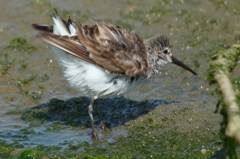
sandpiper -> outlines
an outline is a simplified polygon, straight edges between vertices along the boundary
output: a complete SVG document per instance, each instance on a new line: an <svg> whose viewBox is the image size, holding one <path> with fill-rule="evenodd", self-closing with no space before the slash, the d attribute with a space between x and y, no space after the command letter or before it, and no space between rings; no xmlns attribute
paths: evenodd
<svg viewBox="0 0 240 159"><path fill-rule="evenodd" d="M91 97L91 101L88 108L88 112L90 117L92 129L91 134L93 138L98 139L93 117L92 112L94 107L97 110L100 121L100 125L103 131L107 130L97 109L97 105L96 100L99 98L106 98L112 96L119 95L133 90L139 87L149 80L152 76L156 74L161 67L168 63L173 63L187 70L196 75L196 73L190 68L178 60L172 55L171 48L172 46L167 36L163 35L158 35L143 41L136 33L120 27L98 20L94 20L95 25L81 25L80 23L72 21L70 18L66 21L62 19L55 9L53 16L54 25L31 24L34 28L40 31L37 37L50 44L53 45L53 50L56 56L57 60L61 63L65 77L72 86L86 96Z"/></svg>

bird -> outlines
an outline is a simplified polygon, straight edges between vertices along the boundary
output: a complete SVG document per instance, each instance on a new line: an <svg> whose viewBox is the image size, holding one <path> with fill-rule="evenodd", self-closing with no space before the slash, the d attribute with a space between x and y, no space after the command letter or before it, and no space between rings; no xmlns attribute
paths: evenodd
<svg viewBox="0 0 240 159"><path fill-rule="evenodd" d="M39 31L36 37L52 45L52 48L58 62L61 64L63 73L65 77L72 87L79 91L82 95L91 97L91 101L88 107L88 113L90 118L92 130L90 134L93 139L99 140L95 126L92 112L95 108L100 121L100 126L103 132L108 130L103 121L101 115L98 110L97 103L97 99L120 95L134 90L151 80L154 75L156 75L161 68L168 63L172 63L181 67L191 72L192 74L197 75L192 69L181 62L171 54L172 45L169 38L165 35L160 34L145 40L139 37L138 34L133 31L99 20L93 19L95 24L91 25L83 25L79 22L72 21L70 17L65 21L59 14L55 8L54 10L52 19L54 24L50 25L35 23L31 24L33 28Z"/></svg>

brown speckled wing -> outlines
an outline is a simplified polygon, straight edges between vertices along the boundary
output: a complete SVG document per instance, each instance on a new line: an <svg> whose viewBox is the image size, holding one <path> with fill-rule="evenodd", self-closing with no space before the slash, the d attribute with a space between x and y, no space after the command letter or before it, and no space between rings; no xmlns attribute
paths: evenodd
<svg viewBox="0 0 240 159"><path fill-rule="evenodd" d="M76 24L77 34L76 36L62 36L50 33L53 29L49 26L42 26L38 24L31 25L36 29L44 31L39 33L37 37L67 52L86 61L99 66L105 69L110 73L121 75L138 76L142 74L149 76L148 55L146 51L145 46L142 39L135 33L131 32L127 30L98 20L94 20L96 24L91 26L87 25L83 26L79 24L74 22ZM69 24L73 23L69 20L67 24L55 11L55 17L59 19L69 31Z"/></svg>
<svg viewBox="0 0 240 159"><path fill-rule="evenodd" d="M145 46L142 39L136 34L125 29L108 24L99 20L95 20L96 24L95 26L90 26L77 24L77 31L78 37L81 42L86 48L91 55L92 60L102 67L109 71L111 73L119 74L121 75L138 76L144 73L148 74L147 69L148 71L148 55L146 52Z"/></svg>

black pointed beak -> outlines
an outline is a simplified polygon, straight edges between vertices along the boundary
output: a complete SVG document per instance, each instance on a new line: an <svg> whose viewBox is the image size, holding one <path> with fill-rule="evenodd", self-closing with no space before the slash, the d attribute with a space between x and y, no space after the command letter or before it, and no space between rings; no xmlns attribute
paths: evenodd
<svg viewBox="0 0 240 159"><path fill-rule="evenodd" d="M172 57L172 63L181 67L189 71L195 75L197 75L197 73L195 72L190 68L181 62L173 56Z"/></svg>

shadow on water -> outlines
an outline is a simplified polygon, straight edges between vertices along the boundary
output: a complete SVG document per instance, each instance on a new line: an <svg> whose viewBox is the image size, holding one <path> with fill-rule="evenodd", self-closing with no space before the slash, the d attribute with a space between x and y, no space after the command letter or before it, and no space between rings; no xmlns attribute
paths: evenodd
<svg viewBox="0 0 240 159"><path fill-rule="evenodd" d="M66 100L66 101L55 98L46 103L41 104L31 108L24 111L22 115L22 119L27 120L31 120L32 118L43 119L51 121L55 121L62 122L68 125L78 126L80 127L84 126L86 127L90 127L90 121L88 113L88 106L91 99L86 97L82 97L76 98L77 97ZM127 122L147 113L161 104L166 104L179 103L181 102L175 101L156 100L148 101L136 101L127 99L121 96L117 96L112 98L104 99L98 99L98 106L99 110L102 115L104 122L108 128L113 128L118 126L123 125ZM93 113L96 126L99 124L99 120L95 112Z"/></svg>

